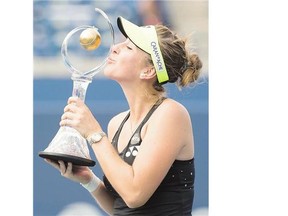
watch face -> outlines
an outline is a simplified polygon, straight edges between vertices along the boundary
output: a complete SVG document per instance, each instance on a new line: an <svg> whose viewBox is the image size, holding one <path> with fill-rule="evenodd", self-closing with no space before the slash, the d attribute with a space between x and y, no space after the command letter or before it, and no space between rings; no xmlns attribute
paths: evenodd
<svg viewBox="0 0 288 216"><path fill-rule="evenodd" d="M94 134L92 137L92 142L97 142L101 140L102 136L99 134Z"/></svg>
<svg viewBox="0 0 288 216"><path fill-rule="evenodd" d="M89 144L92 145L93 143L97 143L98 142L105 136L107 135L103 132L99 132L101 133L94 133L91 137L87 139Z"/></svg>

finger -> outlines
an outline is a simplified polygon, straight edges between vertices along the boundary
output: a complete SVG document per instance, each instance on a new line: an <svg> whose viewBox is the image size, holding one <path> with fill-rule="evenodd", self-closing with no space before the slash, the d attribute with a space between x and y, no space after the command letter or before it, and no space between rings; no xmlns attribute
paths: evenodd
<svg viewBox="0 0 288 216"><path fill-rule="evenodd" d="M68 119L63 119L65 120L61 120L59 124L61 126L70 126L70 120Z"/></svg>
<svg viewBox="0 0 288 216"><path fill-rule="evenodd" d="M66 118L66 119L61 120L59 124L61 125L59 126L66 126L73 127L74 123L73 125L73 120L71 119Z"/></svg>
<svg viewBox="0 0 288 216"><path fill-rule="evenodd" d="M61 116L61 120L70 119L71 119L76 115L70 112L66 112Z"/></svg>
<svg viewBox="0 0 288 216"><path fill-rule="evenodd" d="M75 107L75 108L82 107L84 104L83 100L82 100L78 97L71 97L70 99L69 97L68 104L69 105L71 105Z"/></svg>
<svg viewBox="0 0 288 216"><path fill-rule="evenodd" d="M75 112L77 107L76 103L71 103L67 105L64 107L64 112L70 112L74 113Z"/></svg>
<svg viewBox="0 0 288 216"><path fill-rule="evenodd" d="M60 168L59 164L54 161L53 161L49 159L44 159L44 161L45 161L51 165L55 168L59 170L60 170Z"/></svg>
<svg viewBox="0 0 288 216"><path fill-rule="evenodd" d="M69 97L68 102L66 103L71 104L77 104L77 101L80 99L77 97Z"/></svg>
<svg viewBox="0 0 288 216"><path fill-rule="evenodd" d="M65 175L66 171L67 170L65 165L63 161L58 161L60 168L61 175Z"/></svg>
<svg viewBox="0 0 288 216"><path fill-rule="evenodd" d="M72 170L73 166L71 162L68 162L67 169L66 168L66 173L72 173Z"/></svg>

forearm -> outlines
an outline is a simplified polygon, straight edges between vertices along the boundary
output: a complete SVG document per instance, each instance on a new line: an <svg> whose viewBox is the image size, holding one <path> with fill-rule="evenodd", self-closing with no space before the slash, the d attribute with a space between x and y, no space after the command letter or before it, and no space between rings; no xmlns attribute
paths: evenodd
<svg viewBox="0 0 288 216"><path fill-rule="evenodd" d="M92 197L95 199L98 204L107 214L112 215L113 213L113 209L114 199L110 193L107 190L103 183L101 183L97 189L95 191L91 192Z"/></svg>
<svg viewBox="0 0 288 216"><path fill-rule="evenodd" d="M83 181L80 183L92 196L101 208L107 213L111 215L113 211L114 198L113 197L107 190L103 182L90 170L90 176L87 178L89 179L87 183L86 179L83 183Z"/></svg>
<svg viewBox="0 0 288 216"><path fill-rule="evenodd" d="M127 201L131 200L137 193L137 188L136 188L138 184L134 184L135 180L135 176L134 174L133 167L126 163L121 159L116 151L107 138L103 138L103 140L99 143L92 145L95 154L98 162L99 162L104 173L114 188L123 199L128 205Z"/></svg>

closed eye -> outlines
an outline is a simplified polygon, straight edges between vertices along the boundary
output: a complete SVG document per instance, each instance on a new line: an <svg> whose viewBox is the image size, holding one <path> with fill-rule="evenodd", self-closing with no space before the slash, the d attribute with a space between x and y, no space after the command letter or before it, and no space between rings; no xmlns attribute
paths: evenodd
<svg viewBox="0 0 288 216"><path fill-rule="evenodd" d="M132 48L128 46L125 46L130 50L132 50Z"/></svg>

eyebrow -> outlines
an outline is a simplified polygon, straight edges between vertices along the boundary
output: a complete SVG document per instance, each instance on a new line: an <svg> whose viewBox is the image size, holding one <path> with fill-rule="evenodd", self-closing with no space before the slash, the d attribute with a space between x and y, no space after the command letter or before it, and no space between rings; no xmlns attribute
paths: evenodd
<svg viewBox="0 0 288 216"><path fill-rule="evenodd" d="M137 48L140 49L132 42L134 41L131 41L128 37L127 40L124 42L128 42L127 45L133 45L133 48ZM132 48L132 47L131 46L131 48Z"/></svg>

